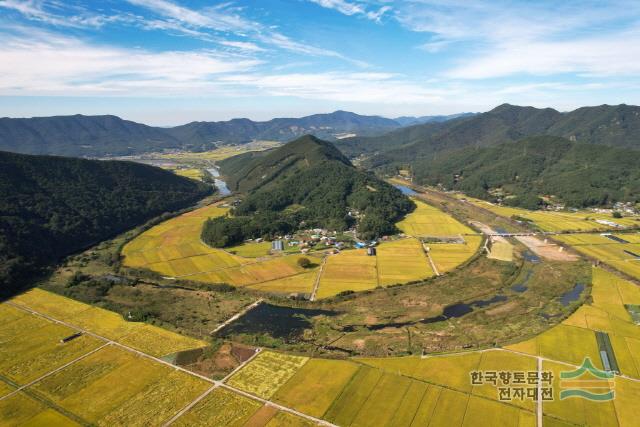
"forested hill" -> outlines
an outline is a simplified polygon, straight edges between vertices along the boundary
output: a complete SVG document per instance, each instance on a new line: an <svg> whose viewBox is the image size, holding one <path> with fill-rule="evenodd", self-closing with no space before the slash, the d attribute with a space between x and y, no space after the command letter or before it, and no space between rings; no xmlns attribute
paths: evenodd
<svg viewBox="0 0 640 427"><path fill-rule="evenodd" d="M399 129L378 137L351 138L340 141L338 146L346 155L353 156L365 153L372 156L367 165L374 167L401 162L412 162L413 160L473 145L478 147L489 146L519 140L526 137L540 135L560 136L574 141L636 149L640 149L640 107L624 105L611 106L585 107L566 113L562 113L550 108L542 109L504 104L488 112L467 117L459 118L441 123L430 123Z"/></svg>
<svg viewBox="0 0 640 427"><path fill-rule="evenodd" d="M541 195L553 195L570 207L581 207L610 204L617 201L640 202L640 151L576 142L557 137L542 136L529 138L516 142L481 148L470 147L415 163L414 170L416 182L426 184L441 184L450 189L457 189L474 196L491 200L495 198L488 191L501 187L514 198L506 199L507 203L534 209L539 206Z"/></svg>
<svg viewBox="0 0 640 427"><path fill-rule="evenodd" d="M122 119L112 115L98 116L73 115L75 116L64 116L29 118L0 118L0 150L29 154L47 154L80 157L98 157L108 155L124 155L149 151L160 151L164 149L179 148L184 144L161 129Z"/></svg>
<svg viewBox="0 0 640 427"><path fill-rule="evenodd" d="M227 185L235 191L248 192L263 186L279 182L296 172L316 166L324 162L336 161L351 167L351 162L332 144L309 135L272 150L261 152L248 153L233 157L220 162L221 173L227 178Z"/></svg>
<svg viewBox="0 0 640 427"><path fill-rule="evenodd" d="M42 268L66 255L144 222L165 212L179 209L190 205L210 192L210 187L151 166L127 162L86 160L48 156L34 156L0 152L0 292L9 292L22 284Z"/></svg>
<svg viewBox="0 0 640 427"><path fill-rule="evenodd" d="M298 118L279 118L260 122L247 119L211 122L194 122L171 128L152 127L110 115L100 116L87 116L81 115L26 118L0 118L0 150L29 154L45 154L81 157L97 157L129 155L168 149L181 149L193 151L210 150L218 144L239 144L258 139L266 140L289 141L305 134L312 134L325 138L334 139L345 134L368 135L377 135L402 126L395 121L377 116L366 116L344 111L337 111L329 114L319 114Z"/></svg>
<svg viewBox="0 0 640 427"><path fill-rule="evenodd" d="M305 136L262 155L245 155L238 159L230 159L222 163L222 171L234 188L247 193L240 205L235 208L233 218L220 218L209 220L205 226L202 236L205 242L218 247L230 245L248 238L285 234L301 228L322 227L333 230L344 230L356 224L359 236L366 239L395 232L394 223L404 215L414 209L415 205L398 190L371 174L357 169L330 143L311 136Z"/></svg>

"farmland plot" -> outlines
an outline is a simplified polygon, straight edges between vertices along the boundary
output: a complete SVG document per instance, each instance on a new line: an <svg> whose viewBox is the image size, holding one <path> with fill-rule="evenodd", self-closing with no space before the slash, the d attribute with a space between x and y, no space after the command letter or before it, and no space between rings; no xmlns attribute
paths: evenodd
<svg viewBox="0 0 640 427"><path fill-rule="evenodd" d="M264 351L243 368L232 376L228 381L229 385L263 398L268 399L300 369L309 359L305 357L290 355L268 351Z"/></svg>
<svg viewBox="0 0 640 427"><path fill-rule="evenodd" d="M175 426L234 426L241 427L260 409L261 404L255 401L222 388L217 388L176 421Z"/></svg>
<svg viewBox="0 0 640 427"><path fill-rule="evenodd" d="M207 342L191 338L143 323L125 321L121 315L113 312L84 304L40 289L35 288L14 298L12 302L64 321L70 324L132 347L157 357L181 351L208 346ZM20 321L22 327L27 323ZM68 335L76 331L70 331ZM2 333L0 328L0 337Z"/></svg>
<svg viewBox="0 0 640 427"><path fill-rule="evenodd" d="M397 224L398 228L408 235L416 237L444 237L457 236L461 234L474 234L473 230L456 220L448 214L417 199L413 199L416 205L416 209Z"/></svg>
<svg viewBox="0 0 640 427"><path fill-rule="evenodd" d="M32 387L33 391L69 411L92 423L100 425L156 425L168 420L171 416L210 387L209 383L151 360L114 347L107 347L44 379Z"/></svg>

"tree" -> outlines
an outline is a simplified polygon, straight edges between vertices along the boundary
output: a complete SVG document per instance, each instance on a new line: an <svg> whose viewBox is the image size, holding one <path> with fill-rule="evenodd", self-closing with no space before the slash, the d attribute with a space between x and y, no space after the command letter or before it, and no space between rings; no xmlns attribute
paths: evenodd
<svg viewBox="0 0 640 427"><path fill-rule="evenodd" d="M299 259L298 258L297 264L302 268L308 268L311 266L311 262L308 258L304 257L303 257Z"/></svg>

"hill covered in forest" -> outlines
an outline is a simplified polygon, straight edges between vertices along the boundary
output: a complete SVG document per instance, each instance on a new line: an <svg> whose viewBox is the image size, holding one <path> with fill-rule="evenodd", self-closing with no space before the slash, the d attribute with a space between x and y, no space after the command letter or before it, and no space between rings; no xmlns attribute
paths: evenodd
<svg viewBox="0 0 640 427"><path fill-rule="evenodd" d="M395 221L414 209L413 203L394 187L380 180L370 173L356 169L331 143L307 135L271 151L229 159L221 163L221 170L232 188L245 194L242 201L233 211L234 217L210 219L203 229L203 240L213 246L220 247L230 245L248 238L285 234L303 227L321 227L333 230L344 230L356 225L359 236L366 239L395 232Z"/></svg>
<svg viewBox="0 0 640 427"><path fill-rule="evenodd" d="M88 160L48 156L35 156L0 152L0 293L10 292L41 272L43 268L67 255L133 227L163 213L184 208L212 191L209 186L151 166L129 162Z"/></svg>
<svg viewBox="0 0 640 427"><path fill-rule="evenodd" d="M370 158L365 164L372 167L378 167L402 163L412 163L417 160L470 146L483 147L516 141L531 136L546 135L563 137L572 141L634 149L640 149L640 107L627 105L587 107L564 113L550 108L541 109L503 104L486 113L463 117L443 122L430 123L402 128L377 137L360 137L344 139L337 146L348 156L366 155Z"/></svg>
<svg viewBox="0 0 640 427"><path fill-rule="evenodd" d="M335 139L344 135L377 135L402 126L393 120L376 116L366 116L344 111L338 111L328 114L318 114L297 118L277 118L267 121L254 121L245 118L226 121L215 121L194 122L174 127L153 127L120 118L112 115L94 116L81 115L25 118L0 118L0 150L29 154L40 154L82 157L100 157L129 155L173 149L196 151L210 150L221 144L241 144L256 140L289 141L305 134L313 134L326 139Z"/></svg>
<svg viewBox="0 0 640 427"><path fill-rule="evenodd" d="M539 196L546 195L556 196L558 200L572 207L583 207L595 205L609 205L618 201L640 202L640 151L614 147L590 144L585 142L573 142L561 137L541 136L526 138L517 142L485 147L470 147L414 163L415 180L420 183L433 185L440 184L449 189L455 189L480 198L495 199L495 189L499 188L512 197L505 199L506 203L534 209L538 207L542 201Z"/></svg>

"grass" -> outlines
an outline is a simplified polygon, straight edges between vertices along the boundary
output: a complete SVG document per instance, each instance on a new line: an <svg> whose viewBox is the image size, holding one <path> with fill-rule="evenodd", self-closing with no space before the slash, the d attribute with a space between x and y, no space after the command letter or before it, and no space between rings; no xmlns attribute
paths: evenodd
<svg viewBox="0 0 640 427"><path fill-rule="evenodd" d="M284 405L313 416L322 417L340 392L358 370L358 365L350 362L333 360L311 359L303 366L295 374L274 396L275 401Z"/></svg>
<svg viewBox="0 0 640 427"><path fill-rule="evenodd" d="M257 356L252 362L244 367L236 373L228 380L228 384L239 389L266 399L270 398L284 384L308 361L308 357L301 357L268 351L264 351Z"/></svg>
<svg viewBox="0 0 640 427"><path fill-rule="evenodd" d="M435 237L456 236L463 234L475 233L470 228L459 222L449 215L440 210L414 198L413 200L418 207L404 219L397 224L397 227L406 234L411 236L420 237L431 236Z"/></svg>
<svg viewBox="0 0 640 427"><path fill-rule="evenodd" d="M72 300L40 289L34 288L16 297L11 301L15 303L59 319L76 326L152 355L158 357L190 349L208 346L207 342L188 337L143 323L133 322L128 322L119 314L106 310L86 305ZM71 334L67 331L67 335Z"/></svg>
<svg viewBox="0 0 640 427"><path fill-rule="evenodd" d="M234 426L241 427L260 409L261 404L255 401L222 388L217 388L208 395L190 410L177 420L174 425L179 426Z"/></svg>

